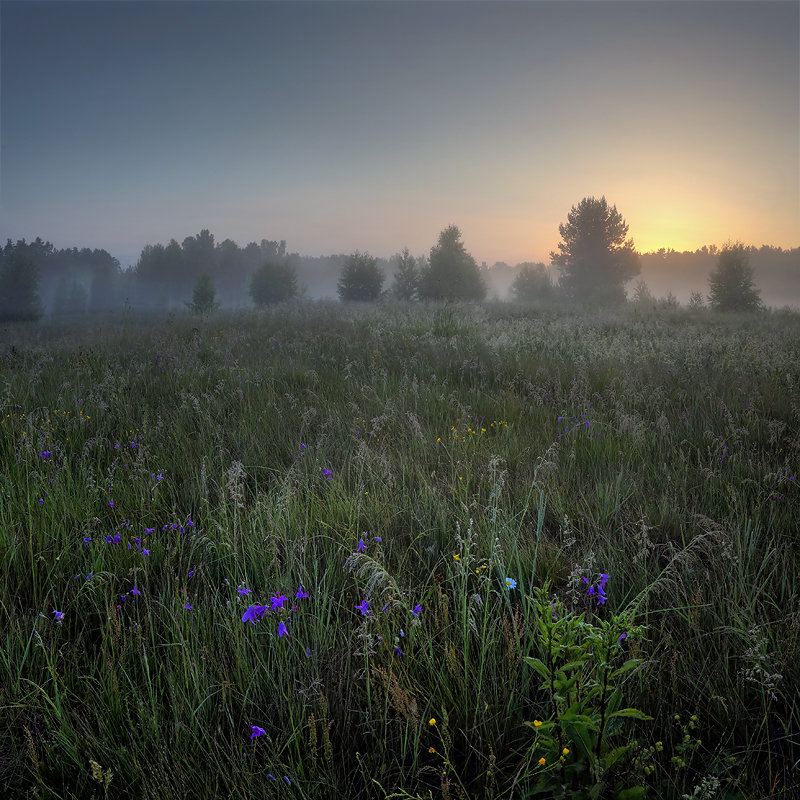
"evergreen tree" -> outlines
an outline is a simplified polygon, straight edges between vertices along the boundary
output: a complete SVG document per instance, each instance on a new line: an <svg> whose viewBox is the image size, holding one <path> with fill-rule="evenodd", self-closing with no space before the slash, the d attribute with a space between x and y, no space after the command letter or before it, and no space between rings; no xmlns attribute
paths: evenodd
<svg viewBox="0 0 800 800"><path fill-rule="evenodd" d="M440 234L437 245L431 249L428 267L423 271L420 281L419 293L421 297L434 300L481 300L485 298L487 289L475 260L466 250L461 240L461 232L457 226L453 225L443 230Z"/></svg>
<svg viewBox="0 0 800 800"><path fill-rule="evenodd" d="M218 308L219 304L215 302L216 291L208 274L203 272L196 281L193 293L193 302L186 304L193 314L198 315L207 314Z"/></svg>
<svg viewBox="0 0 800 800"><path fill-rule="evenodd" d="M420 275L416 260L410 253L407 247L396 257L397 261L397 269L395 273L392 288L392 293L395 298L402 301L411 302L418 299L418 295Z"/></svg>
<svg viewBox="0 0 800 800"><path fill-rule="evenodd" d="M558 226L563 241L558 244L558 251L550 254L552 264L558 266L561 272L560 285L567 296L577 300L624 300L623 284L640 273L641 269L638 255L635 251L633 241L625 238L628 232L628 225L614 206L609 207L605 198L588 197L572 208L565 223Z"/></svg>

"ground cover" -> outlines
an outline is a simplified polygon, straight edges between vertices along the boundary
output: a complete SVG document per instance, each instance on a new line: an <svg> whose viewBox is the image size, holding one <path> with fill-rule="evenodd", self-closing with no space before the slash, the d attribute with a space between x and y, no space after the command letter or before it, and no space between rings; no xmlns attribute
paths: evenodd
<svg viewBox="0 0 800 800"><path fill-rule="evenodd" d="M800 426L800 317L785 312L734 318L678 309L593 311L501 305L412 307L301 302L258 314L159 317L119 316L9 326L0 330L0 783L12 797L260 798L789 797L800 757L800 544L798 537Z"/></svg>

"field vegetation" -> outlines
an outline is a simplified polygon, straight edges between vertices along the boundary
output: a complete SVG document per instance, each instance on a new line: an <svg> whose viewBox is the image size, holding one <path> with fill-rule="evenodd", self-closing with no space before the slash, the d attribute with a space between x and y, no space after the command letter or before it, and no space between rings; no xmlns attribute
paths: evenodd
<svg viewBox="0 0 800 800"><path fill-rule="evenodd" d="M795 798L800 759L800 469L800 316L789 312L717 315L704 309L620 307L610 312L510 305L358 304L295 301L248 314L80 316L0 328L0 784L10 798L527 798Z"/></svg>

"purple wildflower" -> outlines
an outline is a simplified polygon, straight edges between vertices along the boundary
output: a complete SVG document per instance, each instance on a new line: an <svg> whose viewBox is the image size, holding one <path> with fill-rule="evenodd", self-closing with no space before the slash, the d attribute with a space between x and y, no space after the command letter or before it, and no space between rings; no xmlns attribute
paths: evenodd
<svg viewBox="0 0 800 800"><path fill-rule="evenodd" d="M361 611L362 615L368 615L372 613L369 610L369 602L365 598L360 605L356 605L355 608Z"/></svg>
<svg viewBox="0 0 800 800"><path fill-rule="evenodd" d="M280 620L278 627L278 637L280 638L284 636L288 636L288 631L286 626L284 622Z"/></svg>
<svg viewBox="0 0 800 800"><path fill-rule="evenodd" d="M417 604L411 611L412 615L416 618L418 618L420 613L422 609L420 604Z"/></svg>
<svg viewBox="0 0 800 800"><path fill-rule="evenodd" d="M363 538L361 538L358 543L357 550L359 552L365 552L366 548L366 545Z"/></svg>
<svg viewBox="0 0 800 800"><path fill-rule="evenodd" d="M280 595L276 597L274 596L270 598L272 605L271 610L283 609L284 603L288 598L284 595Z"/></svg>
<svg viewBox="0 0 800 800"><path fill-rule="evenodd" d="M258 726L251 726L251 730L252 732L250 738L256 738L266 734L266 731L262 728Z"/></svg>
<svg viewBox="0 0 800 800"><path fill-rule="evenodd" d="M131 591L130 593L134 596L138 596L141 595L141 592L134 586Z"/></svg>
<svg viewBox="0 0 800 800"><path fill-rule="evenodd" d="M191 604L190 604L188 600L184 605L183 607L188 611L192 610L193 608Z"/></svg>
<svg viewBox="0 0 800 800"><path fill-rule="evenodd" d="M53 610L54 618L55 623L60 624L63 622L65 614L63 611Z"/></svg>
<svg viewBox="0 0 800 800"><path fill-rule="evenodd" d="M252 621L253 626L266 612L266 606L254 605L250 605L242 617L242 622Z"/></svg>
<svg viewBox="0 0 800 800"><path fill-rule="evenodd" d="M618 644L621 644L623 640L627 638L627 633L625 632L623 632L620 636L618 640Z"/></svg>
<svg viewBox="0 0 800 800"><path fill-rule="evenodd" d="M330 481L332 478L332 469L322 468L322 472L324 477L328 480Z"/></svg>
<svg viewBox="0 0 800 800"><path fill-rule="evenodd" d="M243 586L237 587L237 591L240 596L246 596L250 594L251 590Z"/></svg>
<svg viewBox="0 0 800 800"><path fill-rule="evenodd" d="M296 594L296 599L302 599L307 598L310 596L308 594L303 591L303 589L302 584L301 584Z"/></svg>

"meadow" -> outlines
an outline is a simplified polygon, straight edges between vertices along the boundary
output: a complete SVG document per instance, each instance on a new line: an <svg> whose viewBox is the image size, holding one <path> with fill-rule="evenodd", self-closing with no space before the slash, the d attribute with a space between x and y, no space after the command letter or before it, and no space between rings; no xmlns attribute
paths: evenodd
<svg viewBox="0 0 800 800"><path fill-rule="evenodd" d="M735 317L682 309L592 311L493 304L401 307L301 301L264 312L197 317L129 314L5 326L0 331L0 783L3 798L551 798L797 798L800 753L800 315L782 311Z"/></svg>

